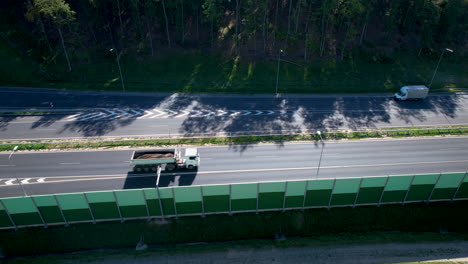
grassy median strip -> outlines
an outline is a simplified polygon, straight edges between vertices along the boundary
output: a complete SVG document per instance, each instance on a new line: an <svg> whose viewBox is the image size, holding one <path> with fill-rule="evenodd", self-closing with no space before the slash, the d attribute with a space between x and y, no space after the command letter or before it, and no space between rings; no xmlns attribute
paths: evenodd
<svg viewBox="0 0 468 264"><path fill-rule="evenodd" d="M136 148L137 147L165 147L185 145L236 145L266 143L275 143L301 141L338 140L351 139L380 138L392 138L415 137L458 135L468 135L468 126L460 126L456 127L430 127L413 129L405 128L397 128L363 131L354 131L322 132L321 137L316 134L307 133L287 134L259 135L244 135L228 136L206 137L182 137L160 138L134 139L92 139L51 141L52 140L33 141L3 142L0 146L0 151L12 151L15 146L18 145L18 150L52 150L87 149L102 149L122 147Z"/></svg>

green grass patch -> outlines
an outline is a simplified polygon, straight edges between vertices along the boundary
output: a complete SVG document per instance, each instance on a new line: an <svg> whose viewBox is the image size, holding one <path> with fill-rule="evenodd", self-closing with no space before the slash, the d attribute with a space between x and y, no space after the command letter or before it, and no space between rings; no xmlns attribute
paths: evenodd
<svg viewBox="0 0 468 264"><path fill-rule="evenodd" d="M121 62L126 91L151 92L221 93L237 93L241 94L264 93L275 93L277 70L277 62L273 60L254 61L244 58L230 58L193 52L183 52L154 58L122 55ZM310 62L294 61L295 65L282 60L280 64L278 93L371 93L394 92L404 85L428 83L437 61L421 59L409 54L398 54L392 63L381 63L350 59L342 61L329 59L315 60ZM18 76L0 81L1 85L26 85L36 87L46 87L71 90L122 91L119 71L114 57L110 54L106 59L96 62L79 64L73 63L73 72L67 72L62 64L54 64L47 66L46 70L55 80L51 81L30 74L31 67L24 67L19 63L8 64L0 61L0 69L14 73ZM433 90L446 87L468 87L468 79L461 59L458 63L446 57L432 86ZM4 58L16 58L11 54L4 54Z"/></svg>

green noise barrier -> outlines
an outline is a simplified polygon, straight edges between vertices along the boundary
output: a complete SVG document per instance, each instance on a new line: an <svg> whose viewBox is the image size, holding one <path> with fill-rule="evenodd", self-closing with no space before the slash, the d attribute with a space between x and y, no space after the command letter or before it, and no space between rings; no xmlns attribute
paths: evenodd
<svg viewBox="0 0 468 264"><path fill-rule="evenodd" d="M176 217L187 215L228 214L277 210L292 210L322 207L326 208L347 206L380 205L384 204L464 200L468 199L468 172L445 173L347 178L304 180L197 186L171 187L92 192L0 198L0 229L6 229L33 226L66 225L86 222L95 223L101 221L123 221L133 219Z"/></svg>

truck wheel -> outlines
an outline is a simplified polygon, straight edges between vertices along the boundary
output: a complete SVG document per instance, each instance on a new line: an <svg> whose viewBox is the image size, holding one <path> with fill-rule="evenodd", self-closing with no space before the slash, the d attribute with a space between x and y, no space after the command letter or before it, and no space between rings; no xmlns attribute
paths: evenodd
<svg viewBox="0 0 468 264"><path fill-rule="evenodd" d="M157 170L157 166L152 166L151 169L152 172L156 172Z"/></svg>
<svg viewBox="0 0 468 264"><path fill-rule="evenodd" d="M175 169L177 167L173 164L167 164L166 166L166 170L167 170L171 171Z"/></svg>
<svg viewBox="0 0 468 264"><path fill-rule="evenodd" d="M150 170L151 169L147 166L145 166L144 169L145 172L149 172Z"/></svg>
<svg viewBox="0 0 468 264"><path fill-rule="evenodd" d="M133 169L134 172L141 172L142 170L142 168L138 166L135 166Z"/></svg>
<svg viewBox="0 0 468 264"><path fill-rule="evenodd" d="M194 169L194 166L192 165L188 165L187 169L188 168L190 170Z"/></svg>

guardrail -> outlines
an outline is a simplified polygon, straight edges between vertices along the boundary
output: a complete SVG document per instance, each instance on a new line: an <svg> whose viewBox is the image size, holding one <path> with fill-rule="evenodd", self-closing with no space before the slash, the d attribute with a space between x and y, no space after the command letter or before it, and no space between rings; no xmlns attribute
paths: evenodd
<svg viewBox="0 0 468 264"><path fill-rule="evenodd" d="M58 140L33 140L29 141L25 140L4 140L1 145L23 145L42 144L85 143L112 142L117 140L123 142L139 141L158 140L170 141L185 140L222 139L226 139L227 143L230 139L255 137L259 138L266 137L303 137L297 139L321 139L316 134L317 130L286 131L281 130L277 131L253 131L246 133L236 132L206 133L193 133L189 135L179 134L173 134L169 133L160 137L151 136L147 137L138 137L130 138L112 137L90 138L76 138L57 141ZM322 131L321 135L323 139L363 138L374 137L385 137L383 136L395 137L436 135L451 134L449 135L460 134L468 134L468 126L464 127L443 127L439 128L435 127L411 129L379 129L357 130L344 130Z"/></svg>
<svg viewBox="0 0 468 264"><path fill-rule="evenodd" d="M344 178L245 183L235 184L155 188L60 194L4 198L0 198L0 229L7 229L36 226L65 225L76 223L94 223L102 221L124 221L134 219L145 219L190 216L196 215L201 216L212 214L230 214L249 212L300 210L311 208L322 208L366 206L372 205L379 206L387 204L444 201L468 200L468 172L453 172L449 173L402 175L374 177Z"/></svg>

